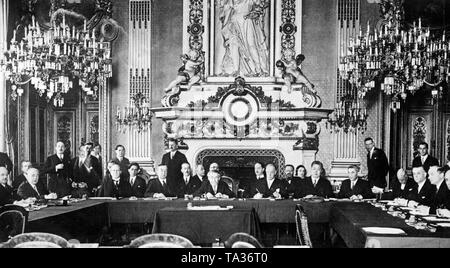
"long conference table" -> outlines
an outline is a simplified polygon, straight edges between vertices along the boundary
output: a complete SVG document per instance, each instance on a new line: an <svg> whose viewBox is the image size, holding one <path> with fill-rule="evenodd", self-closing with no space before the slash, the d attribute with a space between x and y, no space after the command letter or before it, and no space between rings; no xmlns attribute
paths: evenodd
<svg viewBox="0 0 450 268"><path fill-rule="evenodd" d="M254 211L258 222L264 224L294 224L296 207L300 205L304 208L310 224L328 224L343 240L349 248L360 248L369 246L386 247L439 247L450 248L450 235L446 233L434 233L424 230L418 230L406 224L404 220L390 215L386 212L367 203L339 202L332 202L312 203L304 201L284 200L279 201L261 200L221 200L197 201L175 200L170 201L160 200L124 200L89 200L76 203L67 207L51 207L38 211L30 212L28 225L34 232L37 228L31 228L36 224L50 220L61 219L71 216L82 217L83 213L89 212L90 218L83 220L91 222L93 215L104 220L105 224L134 224L141 223L154 224L155 216L161 211L168 210L182 212L190 203L194 206L219 206L224 207L231 206L236 210L250 210ZM370 235L364 232L363 227L383 227L398 228L405 231L406 236L394 235ZM99 225L102 220L97 220Z"/></svg>

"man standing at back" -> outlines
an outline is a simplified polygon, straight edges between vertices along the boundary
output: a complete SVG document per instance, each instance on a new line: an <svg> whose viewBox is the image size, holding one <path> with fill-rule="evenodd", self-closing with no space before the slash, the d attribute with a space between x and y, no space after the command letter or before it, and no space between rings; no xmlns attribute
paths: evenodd
<svg viewBox="0 0 450 268"><path fill-rule="evenodd" d="M163 156L161 165L167 166L168 171L167 178L167 184L169 188L171 193L178 193L178 189L180 189L183 183L183 175L181 171L183 163L189 163L185 155L178 151L178 142L174 139L170 139L168 144L170 152L167 153Z"/></svg>
<svg viewBox="0 0 450 268"><path fill-rule="evenodd" d="M423 166L425 171L428 172L431 166L439 166L439 161L435 158L433 156L429 155L429 146L426 142L422 142L419 146L418 151L419 151L419 155L413 160L413 168Z"/></svg>
<svg viewBox="0 0 450 268"><path fill-rule="evenodd" d="M65 197L71 193L71 186L70 182L71 176L71 171L70 169L71 165L71 161L69 157L65 153L65 144L62 142L57 142L55 149L55 154L47 158L45 172L48 176L48 190L50 193L54 193L59 197Z"/></svg>
<svg viewBox="0 0 450 268"><path fill-rule="evenodd" d="M365 146L368 153L367 157L368 175L368 180L371 187L376 187L371 189L376 192L380 192L384 190L387 186L386 177L389 171L389 165L388 160L384 151L375 147L374 139L368 137L365 141Z"/></svg>
<svg viewBox="0 0 450 268"><path fill-rule="evenodd" d="M8 171L8 175L9 174L12 172L13 168L13 164L11 160L6 153L0 152L0 166L1 166L5 167Z"/></svg>
<svg viewBox="0 0 450 268"><path fill-rule="evenodd" d="M115 149L115 151L116 157L110 161L120 166L121 170L121 176L124 178L128 178L129 176L129 174L128 169L131 163L130 163L129 159L128 159L125 157L126 151L125 147L122 145L117 145Z"/></svg>

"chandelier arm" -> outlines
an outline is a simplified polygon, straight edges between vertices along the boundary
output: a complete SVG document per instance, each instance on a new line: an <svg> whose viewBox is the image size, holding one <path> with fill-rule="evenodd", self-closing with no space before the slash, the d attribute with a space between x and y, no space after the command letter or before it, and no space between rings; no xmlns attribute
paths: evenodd
<svg viewBox="0 0 450 268"><path fill-rule="evenodd" d="M424 83L425 84L432 87L436 87L441 84L444 80L442 79L438 82L434 84L433 84L429 82L424 79L423 81Z"/></svg>

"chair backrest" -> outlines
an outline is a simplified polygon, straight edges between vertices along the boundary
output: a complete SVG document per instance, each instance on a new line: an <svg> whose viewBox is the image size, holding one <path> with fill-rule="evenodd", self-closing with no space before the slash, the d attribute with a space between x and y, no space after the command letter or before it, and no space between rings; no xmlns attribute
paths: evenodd
<svg viewBox="0 0 450 268"><path fill-rule="evenodd" d="M226 248L232 248L235 243L239 242L243 242L248 243L255 247L256 248L263 248L263 247L259 241L254 237L248 234L244 233L236 233L232 235L231 235L225 243L224 243Z"/></svg>
<svg viewBox="0 0 450 268"><path fill-rule="evenodd" d="M35 241L31 242L26 242L18 245L13 248L52 248L56 249L57 248L62 248L58 245L53 243L40 241Z"/></svg>
<svg viewBox="0 0 450 268"><path fill-rule="evenodd" d="M237 196L238 189L238 185L237 182L230 177L226 176L222 176L221 179L223 181L227 184L232 192Z"/></svg>
<svg viewBox="0 0 450 268"><path fill-rule="evenodd" d="M312 244L309 232L308 221L306 213L304 211L303 207L299 206L297 206L296 213L296 227L297 237L299 241L300 245L312 248Z"/></svg>
<svg viewBox="0 0 450 268"><path fill-rule="evenodd" d="M308 218L306 215L305 211L302 206L297 206L297 209L295 213L295 222L297 229L297 237L300 244L300 245L312 248L312 245L311 238L309 235Z"/></svg>
<svg viewBox="0 0 450 268"><path fill-rule="evenodd" d="M27 221L28 223L28 212L23 207L12 205L7 205L0 208L0 242L5 242L17 235L22 234L25 232Z"/></svg>
<svg viewBox="0 0 450 268"><path fill-rule="evenodd" d="M27 233L19 235L14 237L9 241L2 246L5 248L14 248L26 246L32 246L39 247L39 245L43 247L48 247L51 243L53 248L59 247L60 248L70 248L68 241L63 238L56 235L45 233Z"/></svg>
<svg viewBox="0 0 450 268"><path fill-rule="evenodd" d="M193 248L194 246L191 241L186 238L177 235L169 234L151 234L149 235L142 236L132 241L129 247L132 248L145 248L163 246L168 246L168 244L173 245L170 247ZM157 244L153 246L151 244Z"/></svg>
<svg viewBox="0 0 450 268"><path fill-rule="evenodd" d="M235 243L232 246L232 248L256 248L255 246L251 244L246 242L239 241Z"/></svg>

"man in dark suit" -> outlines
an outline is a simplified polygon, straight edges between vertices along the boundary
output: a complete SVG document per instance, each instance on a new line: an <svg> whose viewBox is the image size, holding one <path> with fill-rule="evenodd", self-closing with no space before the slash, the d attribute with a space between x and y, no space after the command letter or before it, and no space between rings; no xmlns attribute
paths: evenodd
<svg viewBox="0 0 450 268"><path fill-rule="evenodd" d="M99 144L95 144L91 142L90 143L86 143L86 149L88 156L89 154L88 162L92 167L100 179L102 177L103 172L102 167L102 158L100 154L101 152L101 147Z"/></svg>
<svg viewBox="0 0 450 268"><path fill-rule="evenodd" d="M13 164L11 160L6 153L4 153L0 152L0 166L6 167L8 171L8 173L11 173L13 169Z"/></svg>
<svg viewBox="0 0 450 268"><path fill-rule="evenodd" d="M14 191L17 192L17 191L19 187L22 183L27 181L26 176L27 173L30 168L32 168L32 163L29 161L25 160L21 162L21 170L22 174L21 174L14 179L12 186Z"/></svg>
<svg viewBox="0 0 450 268"><path fill-rule="evenodd" d="M6 167L0 166L0 207L3 206L14 203L13 193L13 189L8 184L8 175L9 173Z"/></svg>
<svg viewBox="0 0 450 268"><path fill-rule="evenodd" d="M123 178L121 175L121 167L117 164L113 164L110 169L110 175L106 175L103 181L99 191L99 197L125 198L131 197L131 186L127 178Z"/></svg>
<svg viewBox="0 0 450 268"><path fill-rule="evenodd" d="M119 165L121 169L122 177L124 178L128 178L129 176L128 169L130 165L130 160L125 157L126 151L125 147L122 145L117 145L115 149L116 158L115 156L111 161L112 162Z"/></svg>
<svg viewBox="0 0 450 268"><path fill-rule="evenodd" d="M201 188L202 182L198 177L192 177L191 174L191 168L189 163L183 163L182 166L181 171L183 175L183 183L180 188L178 195L179 198L183 198L186 195L194 195L195 192Z"/></svg>
<svg viewBox="0 0 450 268"><path fill-rule="evenodd" d="M433 204L433 200L436 193L436 188L427 178L427 174L422 166L413 168L414 179L418 185L414 189L409 195L407 205L412 207L416 207L420 205L429 207Z"/></svg>
<svg viewBox="0 0 450 268"><path fill-rule="evenodd" d="M450 194L449 189L445 181L445 174L450 168L447 167L441 168L437 166L431 166L429 170L429 179L431 183L436 187L436 192L432 201L430 213L432 214L436 214L437 209L446 208L450 203Z"/></svg>
<svg viewBox="0 0 450 268"><path fill-rule="evenodd" d="M286 181L281 180L275 177L277 172L275 166L272 164L268 164L265 169L266 171L266 175L265 179L261 179L256 182L253 187L251 191L251 195L254 199L269 198L274 198L279 199L284 198L288 198L287 185Z"/></svg>
<svg viewBox="0 0 450 268"><path fill-rule="evenodd" d="M137 163L131 163L129 167L128 171L130 175L129 180L131 187L132 195L133 197L142 198L144 197L147 186L145 179L141 178L138 174L141 172L140 165Z"/></svg>
<svg viewBox="0 0 450 268"><path fill-rule="evenodd" d="M329 180L323 177L324 171L323 164L318 161L314 161L311 166L311 177L307 177L304 181L302 187L302 197L310 198L316 196L325 198L329 198L334 196L333 189L331 184Z"/></svg>
<svg viewBox="0 0 450 268"><path fill-rule="evenodd" d="M167 176L168 170L167 166L163 165L160 165L157 170L158 177L159 178L150 180L145 194L145 197L152 198L157 198L162 199L168 197L173 197L176 195L171 192L167 182Z"/></svg>
<svg viewBox="0 0 450 268"><path fill-rule="evenodd" d="M99 175L93 166L93 162L89 160L93 157L89 155L89 152L87 146L80 146L78 154L79 156L72 160L71 167L72 179L75 184L72 185L76 192L75 196L82 197L83 195L94 196L96 189L100 186L101 180Z"/></svg>
<svg viewBox="0 0 450 268"><path fill-rule="evenodd" d="M374 139L368 137L365 141L365 146L368 153L367 157L368 175L368 180L371 186L378 188L377 191L381 191L387 187L387 182L386 177L389 171L389 165L388 160L384 151L375 147Z"/></svg>
<svg viewBox="0 0 450 268"><path fill-rule="evenodd" d="M196 169L196 176L195 174L194 179L197 180L197 179L201 181L202 183L206 178L207 180L206 176L206 172L205 169L203 165L198 165Z"/></svg>
<svg viewBox="0 0 450 268"><path fill-rule="evenodd" d="M339 193L337 197L341 199L348 198L354 200L368 199L374 197L370 187L370 184L366 181L358 177L358 174L360 170L358 166L353 165L348 168L349 179L343 182Z"/></svg>
<svg viewBox="0 0 450 268"><path fill-rule="evenodd" d="M169 141L169 146L170 152L165 154L162 159L162 163L160 164L167 166L168 170L167 179L167 183L171 193L177 193L183 183L183 176L181 172L181 167L183 163L189 163L185 155L178 151L178 143L174 138Z"/></svg>
<svg viewBox="0 0 450 268"><path fill-rule="evenodd" d="M433 156L429 155L429 145L425 142L421 142L418 149L420 155L413 159L413 167L416 167L423 166L426 172L428 172L431 166L439 166L439 161L435 158Z"/></svg>
<svg viewBox="0 0 450 268"><path fill-rule="evenodd" d="M292 165L287 165L285 168L285 179L287 187L287 193L289 197L290 198L294 198L296 199L301 198L302 190L302 181L299 177L294 177L295 167Z"/></svg>
<svg viewBox="0 0 450 268"><path fill-rule="evenodd" d="M417 186L417 185L413 179L409 178L405 171L406 170L400 169L397 173L396 179L392 182L392 193L391 193L389 198L383 198L386 199L393 200L398 198L407 199L411 191L412 192ZM389 196L389 194L386 195Z"/></svg>
<svg viewBox="0 0 450 268"><path fill-rule="evenodd" d="M39 170L38 170L34 168L30 168L27 173L27 181L21 184L18 190L18 195L21 199L25 200L30 198L34 198L39 200L42 199L57 199L58 197L56 193L52 193L46 196L47 192L44 187L40 182L39 184Z"/></svg>
<svg viewBox="0 0 450 268"><path fill-rule="evenodd" d="M48 189L50 193L55 193L59 197L64 197L71 194L71 184L70 180L72 175L70 170L71 162L67 155L64 154L66 148L63 142L58 142L55 148L56 154L48 157L45 165L45 173L48 174Z"/></svg>
<svg viewBox="0 0 450 268"><path fill-rule="evenodd" d="M208 199L217 198L234 198L235 195L230 188L227 183L221 180L221 175L216 171L210 171L208 174L208 179L203 182L201 187L193 194L198 197L204 196Z"/></svg>
<svg viewBox="0 0 450 268"><path fill-rule="evenodd" d="M251 192L255 189L255 188L258 181L261 180L265 180L265 171L264 166L262 163L258 162L254 164L254 173L255 175L241 181L240 180L239 188L244 191L243 193L243 197L246 198L253 198L253 197L256 193Z"/></svg>

